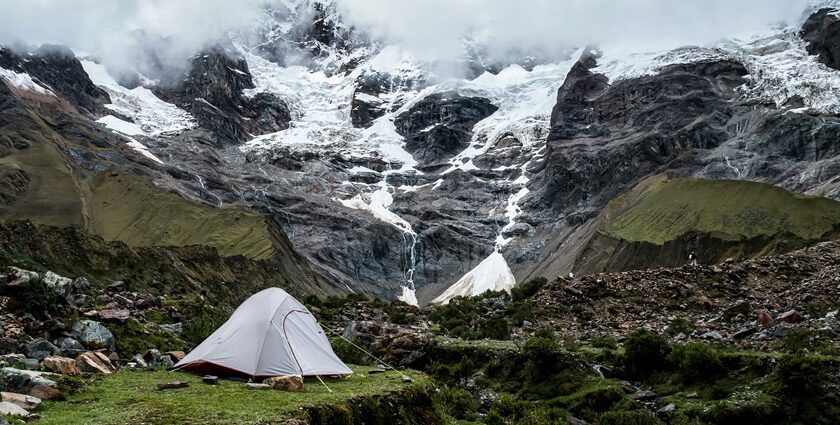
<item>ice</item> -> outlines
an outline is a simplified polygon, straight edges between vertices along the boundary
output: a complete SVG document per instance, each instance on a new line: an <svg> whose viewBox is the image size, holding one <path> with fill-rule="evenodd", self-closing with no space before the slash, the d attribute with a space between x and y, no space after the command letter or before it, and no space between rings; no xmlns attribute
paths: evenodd
<svg viewBox="0 0 840 425"><path fill-rule="evenodd" d="M139 129L144 135L153 136L168 134L176 134L195 127L196 123L193 117L187 112L158 98L152 91L144 87L129 89L121 86L108 72L104 66L89 60L82 60L82 65L93 83L108 92L112 103L104 106L120 116L131 118L135 125L132 130ZM110 121L123 129L128 129L125 125Z"/></svg>
<svg viewBox="0 0 840 425"><path fill-rule="evenodd" d="M8 69L0 68L0 79L1 79L11 86L18 89L55 97L55 95L50 88L35 81L32 78L29 74L16 72Z"/></svg>
<svg viewBox="0 0 840 425"><path fill-rule="evenodd" d="M515 286L516 281L505 259L500 252L495 251L443 293L432 301L432 304L446 304L452 299L459 296L472 296L479 295L487 291L509 291Z"/></svg>
<svg viewBox="0 0 840 425"><path fill-rule="evenodd" d="M142 135L146 133L137 125L120 119L111 115L108 115L96 121L115 131L129 136L138 135Z"/></svg>

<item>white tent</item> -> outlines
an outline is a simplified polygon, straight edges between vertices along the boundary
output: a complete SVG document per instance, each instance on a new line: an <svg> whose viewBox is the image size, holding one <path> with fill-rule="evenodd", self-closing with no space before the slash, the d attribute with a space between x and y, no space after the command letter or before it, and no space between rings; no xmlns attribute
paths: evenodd
<svg viewBox="0 0 840 425"><path fill-rule="evenodd" d="M314 317L300 302L280 288L269 288L252 296L239 306L226 323L219 328L197 347L176 364L176 368L204 373L237 373L255 377L266 377L286 375L318 376L323 375L345 375L353 373L334 353L326 336Z"/></svg>

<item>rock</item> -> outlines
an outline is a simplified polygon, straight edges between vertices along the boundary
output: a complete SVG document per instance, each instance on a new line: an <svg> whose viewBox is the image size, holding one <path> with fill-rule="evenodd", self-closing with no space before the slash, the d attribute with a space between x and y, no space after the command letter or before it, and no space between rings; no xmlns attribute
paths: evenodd
<svg viewBox="0 0 840 425"><path fill-rule="evenodd" d="M9 402L17 405L24 409L29 410L36 410L42 403L42 399L28 395L10 392L0 392L0 399L4 402Z"/></svg>
<svg viewBox="0 0 840 425"><path fill-rule="evenodd" d="M23 366L28 370L33 371L37 371L39 368L40 363L38 359L25 358L22 362Z"/></svg>
<svg viewBox="0 0 840 425"><path fill-rule="evenodd" d="M394 123L397 132L406 139L405 149L424 166L433 166L442 164L467 147L471 140L472 130L476 123L496 112L498 108L487 99L476 97L464 97L455 92L447 92L429 95L395 118Z"/></svg>
<svg viewBox="0 0 840 425"><path fill-rule="evenodd" d="M669 404L661 408L656 411L657 414L666 414L672 412L677 408L674 404Z"/></svg>
<svg viewBox="0 0 840 425"><path fill-rule="evenodd" d="M159 384L157 386L158 390L175 389L181 388L185 388L189 386L189 383L184 381L176 381L172 382Z"/></svg>
<svg viewBox="0 0 840 425"><path fill-rule="evenodd" d="M164 369L170 369L174 367L175 363L170 356L161 356L160 359L158 366Z"/></svg>
<svg viewBox="0 0 840 425"><path fill-rule="evenodd" d="M68 375L76 375L81 373L76 366L75 360L70 358L58 356L49 356L43 359L43 367L53 372Z"/></svg>
<svg viewBox="0 0 840 425"><path fill-rule="evenodd" d="M186 355L186 353L182 351L170 351L164 354L168 355L174 362L177 362L183 359Z"/></svg>
<svg viewBox="0 0 840 425"><path fill-rule="evenodd" d="M12 338L2 337L0 340L0 355L11 354L19 352L19 345L18 341Z"/></svg>
<svg viewBox="0 0 840 425"><path fill-rule="evenodd" d="M64 356L70 357L74 358L80 354L86 352L84 346L78 341L72 338L62 338L54 342L58 347L61 351Z"/></svg>
<svg viewBox="0 0 840 425"><path fill-rule="evenodd" d="M803 315L796 310L790 310L776 317L776 321L780 323L796 323L800 322L804 319Z"/></svg>
<svg viewBox="0 0 840 425"><path fill-rule="evenodd" d="M28 411L17 405L13 403L9 402L2 401L0 404L0 417L15 417L26 418L30 415Z"/></svg>
<svg viewBox="0 0 840 425"><path fill-rule="evenodd" d="M836 9L830 8L823 8L809 16L803 25L800 35L807 44L807 50L809 54L818 56L818 60L829 67L840 71L840 17L837 16Z"/></svg>
<svg viewBox="0 0 840 425"><path fill-rule="evenodd" d="M116 369L106 355L99 352L87 352L79 356L75 359L77 366L81 372L94 373L109 374L114 373Z"/></svg>
<svg viewBox="0 0 840 425"><path fill-rule="evenodd" d="M705 295L698 297L697 303L698 302L706 311L710 311L714 308L713 307L712 301L706 296Z"/></svg>
<svg viewBox="0 0 840 425"><path fill-rule="evenodd" d="M723 313L723 317L728 320L740 315L748 316L752 310L749 301L741 301L727 308Z"/></svg>
<svg viewBox="0 0 840 425"><path fill-rule="evenodd" d="M247 383L243 386L247 389L256 390L268 390L272 388L272 386L267 384L257 383Z"/></svg>
<svg viewBox="0 0 840 425"><path fill-rule="evenodd" d="M0 415L0 425L10 425L8 421L6 420L4 416Z"/></svg>
<svg viewBox="0 0 840 425"><path fill-rule="evenodd" d="M281 391L300 392L304 391L304 384L302 376L298 375L288 375L286 376L280 376L269 378L263 381L263 384L270 385L272 389Z"/></svg>
<svg viewBox="0 0 840 425"><path fill-rule="evenodd" d="M202 378L202 382L209 385L216 385L218 382L219 377L211 375L206 375Z"/></svg>
<svg viewBox="0 0 840 425"><path fill-rule="evenodd" d="M785 336L789 330L789 328L783 325L779 324L774 327L771 334L774 338L781 338Z"/></svg>
<svg viewBox="0 0 840 425"><path fill-rule="evenodd" d="M80 277L73 281L72 286L73 293L78 295L89 294L91 289L91 286L88 280L84 277Z"/></svg>
<svg viewBox="0 0 840 425"><path fill-rule="evenodd" d="M159 362L162 355L160 351L156 349L148 349L143 355L143 357L150 366L154 366Z"/></svg>
<svg viewBox="0 0 840 425"><path fill-rule="evenodd" d="M95 304L95 299L89 295L83 294L77 295L72 297L71 304L77 307L84 308L92 306Z"/></svg>
<svg viewBox="0 0 840 425"><path fill-rule="evenodd" d="M99 312L99 317L104 321L118 321L123 322L127 320L131 315L130 311L126 309L106 309Z"/></svg>
<svg viewBox="0 0 840 425"><path fill-rule="evenodd" d="M757 331L755 327L748 327L740 330L733 334L732 338L738 340L743 339L749 336L754 334Z"/></svg>
<svg viewBox="0 0 840 425"><path fill-rule="evenodd" d="M125 290L126 286L126 282L124 281L115 281L106 286L106 291L111 292L120 292Z"/></svg>
<svg viewBox="0 0 840 425"><path fill-rule="evenodd" d="M413 382L411 378L405 375L404 374L401 378L401 382L405 383L409 383Z"/></svg>
<svg viewBox="0 0 840 425"><path fill-rule="evenodd" d="M90 320L82 320L75 323L72 328L76 334L78 339L90 349L107 349L111 351L115 351L115 339L112 333L104 326L98 322Z"/></svg>
<svg viewBox="0 0 840 425"><path fill-rule="evenodd" d="M62 354L60 349L45 339L41 338L38 338L25 344L22 352L29 358L35 359L39 361L43 360L45 357L53 355L60 355Z"/></svg>
<svg viewBox="0 0 840 425"><path fill-rule="evenodd" d="M8 367L0 369L0 391L4 391L22 393L26 393L35 386L40 385L48 386L53 388L57 386L56 382L46 377L52 374L35 371L24 370Z"/></svg>
<svg viewBox="0 0 840 425"><path fill-rule="evenodd" d="M703 339L721 340L724 338L723 337L719 332L715 331L710 331L705 333L700 337Z"/></svg>
<svg viewBox="0 0 840 425"><path fill-rule="evenodd" d="M60 276L48 270L41 278L44 283L58 295L63 298L69 297L73 288L72 285L73 281L71 279Z"/></svg>
<svg viewBox="0 0 840 425"><path fill-rule="evenodd" d="M24 362L26 358L23 354L19 354L15 353L16 354L8 354L0 356L0 367L11 367L15 366Z"/></svg>
<svg viewBox="0 0 840 425"><path fill-rule="evenodd" d="M165 331L174 334L178 335L181 334L183 327L182 323L178 322L180 323L170 324L164 324L159 326Z"/></svg>
<svg viewBox="0 0 840 425"><path fill-rule="evenodd" d="M29 391L29 395L36 397L42 400L48 400L61 401L66 400L66 396L62 392L56 388L48 386L42 385L36 385Z"/></svg>
<svg viewBox="0 0 840 425"><path fill-rule="evenodd" d="M379 374L384 373L387 371L383 369L373 369L367 372L370 374Z"/></svg>
<svg viewBox="0 0 840 425"><path fill-rule="evenodd" d="M136 368L141 369L146 369L150 368L144 357L138 354L134 356L131 360L135 365Z"/></svg>
<svg viewBox="0 0 840 425"><path fill-rule="evenodd" d="M630 395L630 398L637 401L648 401L657 398L657 395L654 391L640 389L634 393Z"/></svg>
<svg viewBox="0 0 840 425"><path fill-rule="evenodd" d="M756 310L757 318L758 322L760 323L762 327L767 328L775 324L774 320L768 311L764 309Z"/></svg>

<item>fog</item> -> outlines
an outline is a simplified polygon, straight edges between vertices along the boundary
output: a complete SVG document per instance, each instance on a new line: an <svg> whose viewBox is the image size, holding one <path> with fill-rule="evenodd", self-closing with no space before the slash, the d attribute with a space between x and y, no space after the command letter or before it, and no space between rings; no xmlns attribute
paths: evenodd
<svg viewBox="0 0 840 425"><path fill-rule="evenodd" d="M334 0L346 24L362 29L375 38L402 46L422 59L452 59L462 55L464 36L478 41L490 51L499 54L513 50L543 52L549 55L575 46L592 45L635 51L649 51L691 44L707 44L723 37L746 36L775 23L792 23L799 19L810 2L805 0L435 0ZM23 42L32 45L51 43L68 45L77 52L98 57L112 70L144 69L154 62L167 66L178 66L192 53L233 33L246 34L254 29L264 6L326 0L0 0L0 44Z"/></svg>

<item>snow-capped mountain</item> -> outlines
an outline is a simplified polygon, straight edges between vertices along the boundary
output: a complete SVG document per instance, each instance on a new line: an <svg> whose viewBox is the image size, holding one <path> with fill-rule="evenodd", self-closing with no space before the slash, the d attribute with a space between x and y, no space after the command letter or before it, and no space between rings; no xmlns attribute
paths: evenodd
<svg viewBox="0 0 840 425"><path fill-rule="evenodd" d="M97 92L88 103L68 97L54 79L30 65L39 53L21 55L8 50L0 59L0 78L17 91L67 99L79 113L105 127L137 155L134 159L154 185L216 208L242 208L270 216L321 277L335 286L419 304L490 290L505 290L532 276L579 272L581 254L597 230L598 216L607 203L650 176L668 171L683 176L768 182L801 193L840 198L840 72L831 58L838 39L826 40L839 20L830 10L809 9L800 22L742 39L727 39L710 46L654 52L628 52L582 46L548 60L523 52L504 60L484 58L481 44L465 36L463 58L446 64L423 61L399 45L378 40L347 23L335 1L311 0L266 7L253 33L231 33L229 39L194 54L184 75L117 75L93 57L80 57L81 70ZM81 153L70 160L76 167L84 167ZM85 172L105 172L98 164Z"/></svg>

